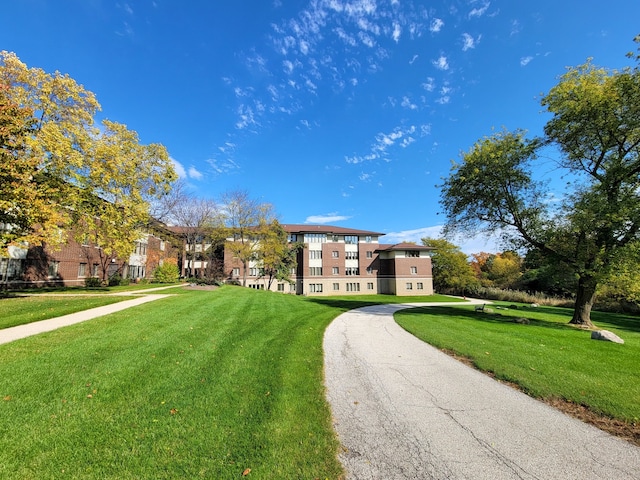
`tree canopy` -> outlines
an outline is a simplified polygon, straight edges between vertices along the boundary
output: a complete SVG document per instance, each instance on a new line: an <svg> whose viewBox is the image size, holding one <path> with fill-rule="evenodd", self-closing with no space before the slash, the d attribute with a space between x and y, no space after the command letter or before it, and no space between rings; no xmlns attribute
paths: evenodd
<svg viewBox="0 0 640 480"><path fill-rule="evenodd" d="M2 186L1 223L12 226L0 232L0 251L11 244L55 244L62 241L57 229L67 227L72 223L81 224L78 235L87 236L108 254L124 257L131 253L142 226L147 223L150 199L169 192L176 175L165 147L159 144L142 145L136 133L122 124L106 120L97 128L93 120L100 107L95 95L67 75L57 72L50 74L38 68L28 68L15 54L3 51L0 56L0 121L8 133L0 139L3 158L0 181Z"/></svg>
<svg viewBox="0 0 640 480"><path fill-rule="evenodd" d="M447 293L464 294L480 285L473 270L468 262L466 254L461 251L459 247L443 238L434 238L426 237L421 240L423 245L433 247L432 258L432 269L434 288L438 293Z"/></svg>
<svg viewBox="0 0 640 480"><path fill-rule="evenodd" d="M468 151L462 154L462 162L453 164L451 173L442 186L441 203L447 215L446 232L493 231L498 228L521 246L537 249L552 261L566 266L577 278L575 311L571 323L591 325L590 314L598 284L609 274L618 252L639 239L640 221L640 69L610 70L594 66L589 60L585 65L569 68L559 81L542 99L541 103L553 117L544 127L544 137L528 139L524 131L502 131L480 140ZM532 174L541 148L553 145L560 154L558 168L569 174L574 181L558 208L548 201L549 186L534 179Z"/></svg>

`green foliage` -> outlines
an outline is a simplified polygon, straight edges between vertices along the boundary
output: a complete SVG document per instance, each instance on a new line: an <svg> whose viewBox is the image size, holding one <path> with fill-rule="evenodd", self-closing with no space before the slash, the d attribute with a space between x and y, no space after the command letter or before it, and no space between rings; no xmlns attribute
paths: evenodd
<svg viewBox="0 0 640 480"><path fill-rule="evenodd" d="M85 287L90 288L102 287L102 282L99 278L95 277L89 277L85 279Z"/></svg>
<svg viewBox="0 0 640 480"><path fill-rule="evenodd" d="M4 51L0 53L0 132L10 127L10 142L3 132L0 136L0 150L3 156L0 169L0 222L15 225L10 236L0 236L0 250L10 243L21 243L57 245L65 240L59 234L59 228L77 227L76 234L100 246L104 257L118 256L124 258L130 254L139 235L139 228L147 223L150 199L166 193L177 177L165 148L158 144L141 145L136 133L120 123L104 120L100 129L94 126L94 117L101 107L93 94L68 76L57 72L50 74L38 68L28 68L15 54Z"/></svg>
<svg viewBox="0 0 640 480"><path fill-rule="evenodd" d="M435 291L442 293L452 293L463 294L479 286L479 282L476 278L472 269L468 262L467 256L457 246L446 240L441 238L437 239L428 237L421 240L423 245L432 247L435 249L432 254L432 266L434 287Z"/></svg>
<svg viewBox="0 0 640 480"><path fill-rule="evenodd" d="M619 250L639 239L640 231L640 70L611 71L587 64L570 69L540 102L553 117L544 127L545 138L528 140L522 131L510 132L504 131L479 141L464 155L462 163L454 165L451 173L442 186L441 201L447 215L446 233L458 230L466 233L499 229L519 246L536 249L552 263L562 264L577 278L575 311L571 323L590 325L590 314L598 285L611 272L612 262ZM555 145L561 153L560 166L575 179L573 190L568 192L562 207L556 210L544 200L547 194L545 186L532 180L533 164L542 145Z"/></svg>
<svg viewBox="0 0 640 480"><path fill-rule="evenodd" d="M155 282L164 283L174 283L178 281L180 272L177 266L173 263L165 262L154 270L152 275Z"/></svg>

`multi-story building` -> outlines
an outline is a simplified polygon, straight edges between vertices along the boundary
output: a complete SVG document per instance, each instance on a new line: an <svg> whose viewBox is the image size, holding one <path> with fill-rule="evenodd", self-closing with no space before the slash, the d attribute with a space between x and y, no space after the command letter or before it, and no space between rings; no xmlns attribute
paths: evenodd
<svg viewBox="0 0 640 480"><path fill-rule="evenodd" d="M391 245L378 243L382 233L331 226L282 224L291 242L299 242L305 246L298 251L297 266L291 273L291 283L276 282L271 286L271 290L302 295L328 296L333 295L377 294L408 295L433 295L431 255L432 248L408 243ZM225 249L224 258L224 269L227 281L242 283L244 279L243 266ZM260 276L260 265L252 261L246 273L246 285L252 288L265 289L268 281Z"/></svg>
<svg viewBox="0 0 640 480"><path fill-rule="evenodd" d="M167 260L176 262L178 249L173 244L179 244L177 237L159 222L155 222L141 233L139 239L135 244L134 252L126 259L107 257L98 246L92 244L88 241L76 241L73 231L61 231L64 240L58 248L38 247L40 246L9 247L8 256L0 259L0 283L10 288L21 288L27 286L83 286L89 278L107 279L116 273L132 280L151 279L153 270Z"/></svg>

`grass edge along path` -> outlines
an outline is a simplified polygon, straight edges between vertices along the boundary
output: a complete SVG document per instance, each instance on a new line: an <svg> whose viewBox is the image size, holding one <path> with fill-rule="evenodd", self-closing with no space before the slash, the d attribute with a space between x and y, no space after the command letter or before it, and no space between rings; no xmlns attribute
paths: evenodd
<svg viewBox="0 0 640 480"><path fill-rule="evenodd" d="M425 307L400 311L395 314L396 322L410 333L463 362L568 414L640 446L640 374L637 369L637 360L640 356L640 319L623 315L594 312L594 321L601 328L613 331L625 339L625 345L590 340L590 332L568 325L572 312L568 309L545 307L530 309L520 304L518 309L509 309L507 304L498 303L483 313L474 312L473 307ZM529 324L516 323L515 319L528 319Z"/></svg>
<svg viewBox="0 0 640 480"><path fill-rule="evenodd" d="M182 291L170 297L76 325L0 346L0 478L238 478L244 474L259 478L339 478L344 474L337 458L338 443L333 430L323 382L322 339L327 324L344 310L298 297L231 287L210 291Z"/></svg>

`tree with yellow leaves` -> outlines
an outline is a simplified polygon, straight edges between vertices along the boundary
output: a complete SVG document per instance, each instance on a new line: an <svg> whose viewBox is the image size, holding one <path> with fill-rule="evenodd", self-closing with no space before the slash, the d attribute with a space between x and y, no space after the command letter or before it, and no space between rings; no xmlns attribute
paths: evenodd
<svg viewBox="0 0 640 480"><path fill-rule="evenodd" d="M38 68L28 68L15 54L4 51L0 53L0 83L2 108L17 111L19 115L8 114L6 122L13 122L8 140L2 137L2 154L11 164L0 170L2 189L7 188L11 179L15 185L11 196L1 195L0 214L5 227L0 234L0 247L21 243L54 245L62 241L57 229L76 225L76 235L101 247L104 256L127 258L148 219L150 199L168 193L176 176L165 147L159 144L140 145L137 133L118 123L104 120L100 129L94 125L94 116L101 109L95 95L67 75L57 72L50 74ZM32 212L18 223L13 212ZM13 170L23 172L21 177L14 175Z"/></svg>

